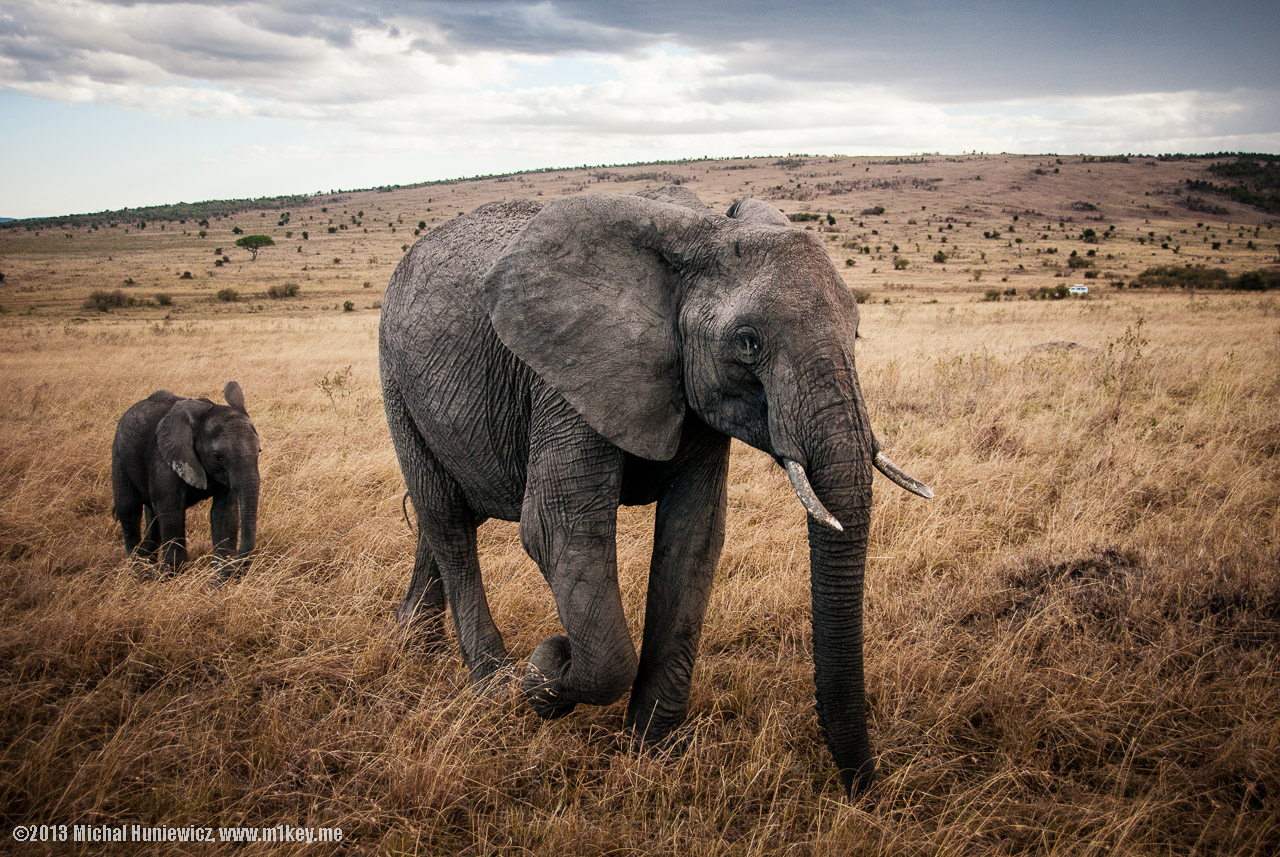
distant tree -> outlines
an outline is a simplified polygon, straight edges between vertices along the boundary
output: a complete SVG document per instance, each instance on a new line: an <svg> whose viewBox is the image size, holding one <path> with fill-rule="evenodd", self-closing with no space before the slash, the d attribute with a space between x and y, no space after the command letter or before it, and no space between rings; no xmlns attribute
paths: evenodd
<svg viewBox="0 0 1280 857"><path fill-rule="evenodd" d="M251 261L256 261L259 250L265 247L272 246L275 244L272 238L266 235L246 235L236 240L235 245L248 250L252 253Z"/></svg>

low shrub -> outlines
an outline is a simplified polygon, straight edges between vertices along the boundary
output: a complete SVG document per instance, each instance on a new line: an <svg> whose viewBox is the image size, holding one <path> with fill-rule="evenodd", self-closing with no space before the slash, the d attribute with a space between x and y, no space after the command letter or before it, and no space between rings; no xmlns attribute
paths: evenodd
<svg viewBox="0 0 1280 857"><path fill-rule="evenodd" d="M1028 293L1028 297L1033 300L1059 300L1068 297L1069 293L1068 285L1063 284L1058 284L1051 287L1047 286L1034 289Z"/></svg>
<svg viewBox="0 0 1280 857"><path fill-rule="evenodd" d="M1258 291L1280 289L1280 268L1260 269L1233 276L1224 268L1211 268L1203 265L1185 266L1150 266L1129 283L1129 288L1169 288Z"/></svg>
<svg viewBox="0 0 1280 857"><path fill-rule="evenodd" d="M281 299L295 297L299 296L299 286L294 283L285 283L280 285L273 285L268 288L267 292L267 296L272 299Z"/></svg>
<svg viewBox="0 0 1280 857"><path fill-rule="evenodd" d="M216 294L217 300L224 302L234 302L239 300L239 294L237 290L230 288L225 288L220 290Z"/></svg>
<svg viewBox="0 0 1280 857"><path fill-rule="evenodd" d="M134 305L134 299L128 296L120 289L111 291L103 290L94 290L83 303L84 309L93 309L103 312L107 312L114 308L119 308Z"/></svg>

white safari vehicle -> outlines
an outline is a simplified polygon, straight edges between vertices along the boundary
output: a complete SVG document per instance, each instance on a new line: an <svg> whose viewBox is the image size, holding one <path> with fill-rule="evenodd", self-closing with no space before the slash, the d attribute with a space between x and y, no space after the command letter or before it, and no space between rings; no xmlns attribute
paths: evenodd
<svg viewBox="0 0 1280 857"><path fill-rule="evenodd" d="M1077 284L1069 287L1069 293L1073 295L1081 295L1088 294L1089 290L1088 286L1081 284Z"/></svg>

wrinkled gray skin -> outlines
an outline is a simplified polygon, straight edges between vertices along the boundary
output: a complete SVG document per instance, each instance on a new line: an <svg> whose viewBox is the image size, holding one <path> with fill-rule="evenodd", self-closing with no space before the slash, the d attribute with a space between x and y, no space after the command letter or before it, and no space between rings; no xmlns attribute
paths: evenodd
<svg viewBox="0 0 1280 857"><path fill-rule="evenodd" d="M660 741L685 719L695 655L724 532L730 437L803 466L821 503L844 527L840 532L809 519L817 712L847 789L862 790L874 779L863 684L862 599L875 445L853 365L859 311L817 236L791 226L776 209L755 200L739 201L722 217L678 186L632 196L580 196L547 203L521 200L489 204L440 227L414 245L392 276L381 310L380 366L390 431L420 524L413 578L396 615L402 624L440 629L447 600L473 683L482 688L511 662L488 608L477 557L476 526L488 517L520 522L520 540L551 586L565 634L547 639L533 652L522 686L536 711L547 718L566 714L578 703L609 704L631 690L626 720L648 742ZM629 635L617 581L615 530L617 506L658 503L643 638L639 658Z"/></svg>
<svg viewBox="0 0 1280 857"><path fill-rule="evenodd" d="M126 553L154 562L162 548L164 569L171 574L186 561L186 508L211 498L210 523L215 561L225 577L243 570L255 545L260 482L258 468L260 439L248 415L240 386L233 380L222 391L229 405L218 405L205 398L188 399L163 390L132 406L119 421L112 448L112 475L115 517L121 523Z"/></svg>

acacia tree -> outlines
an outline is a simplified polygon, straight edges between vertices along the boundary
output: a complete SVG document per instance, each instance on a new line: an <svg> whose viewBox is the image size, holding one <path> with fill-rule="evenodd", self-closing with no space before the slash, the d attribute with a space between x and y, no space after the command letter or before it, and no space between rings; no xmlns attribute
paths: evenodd
<svg viewBox="0 0 1280 857"><path fill-rule="evenodd" d="M236 240L235 245L248 250L252 253L251 261L256 261L259 250L265 247L274 245L275 243L271 237L266 235L247 235Z"/></svg>

